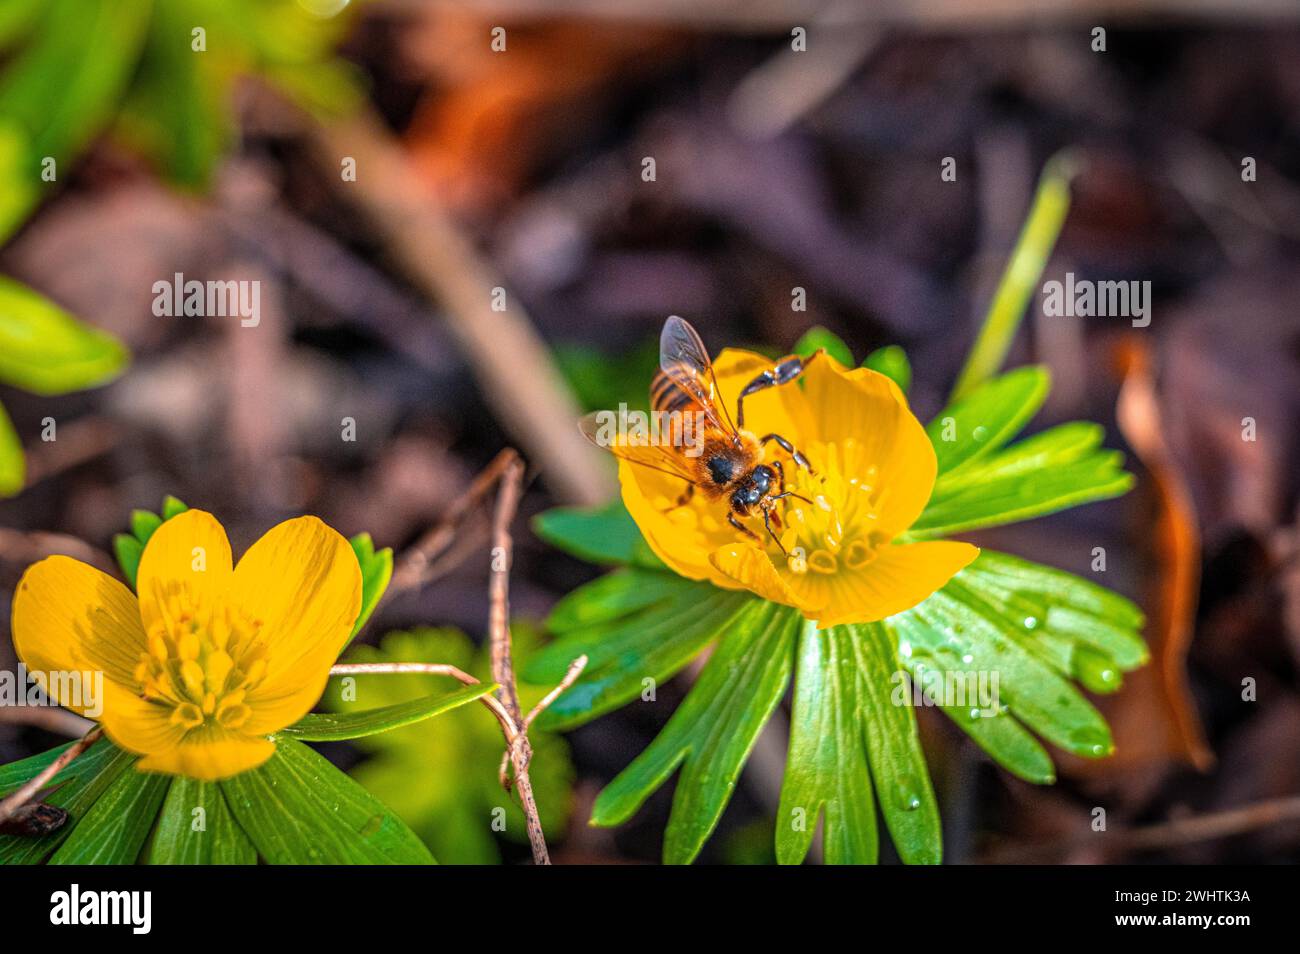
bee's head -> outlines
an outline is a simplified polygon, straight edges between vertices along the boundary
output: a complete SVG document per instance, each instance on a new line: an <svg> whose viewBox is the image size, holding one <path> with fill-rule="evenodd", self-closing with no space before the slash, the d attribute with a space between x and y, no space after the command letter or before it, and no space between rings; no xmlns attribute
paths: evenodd
<svg viewBox="0 0 1300 954"><path fill-rule="evenodd" d="M731 496L731 502L733 509L740 513L747 513L749 509L758 504L768 493L775 478L774 471L765 465L758 465Z"/></svg>

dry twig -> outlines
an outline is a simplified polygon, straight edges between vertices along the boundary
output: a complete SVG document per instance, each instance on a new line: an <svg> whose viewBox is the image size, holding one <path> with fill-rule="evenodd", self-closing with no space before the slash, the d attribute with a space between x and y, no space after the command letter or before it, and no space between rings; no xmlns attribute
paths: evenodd
<svg viewBox="0 0 1300 954"><path fill-rule="evenodd" d="M50 780L101 737L102 729L97 725L70 746L39 773L0 803L0 824L8 820L40 791Z"/></svg>

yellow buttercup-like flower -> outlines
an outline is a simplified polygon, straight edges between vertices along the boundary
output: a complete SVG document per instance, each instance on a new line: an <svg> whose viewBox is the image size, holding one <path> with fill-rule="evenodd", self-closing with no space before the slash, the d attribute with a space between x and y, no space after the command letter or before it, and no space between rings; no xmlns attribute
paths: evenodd
<svg viewBox="0 0 1300 954"><path fill-rule="evenodd" d="M50 692L49 673L103 672L100 723L113 743L142 756L138 769L208 780L222 779L260 765L275 752L269 735L297 721L314 706L361 610L362 580L357 558L346 540L314 516L281 522L254 544L234 567L225 530L210 513L190 509L163 523L150 538L138 566L138 599L126 586L93 567L64 556L52 556L30 567L20 581L13 602L12 627L17 654ZM85 698L55 700L88 715Z"/></svg>
<svg viewBox="0 0 1300 954"><path fill-rule="evenodd" d="M727 501L707 501L698 493L686 505L677 506L683 481L655 470L620 460L620 482L624 502L652 550L678 574L729 589L747 589L763 598L796 608L821 627L878 620L918 605L976 557L979 549L963 542L893 543L919 517L931 494L937 471L936 457L926 433L892 379L866 368L848 370L824 353L810 362L799 381L755 393L745 400L746 428L756 435L779 433L807 456L816 475L809 475L782 454L787 488L813 502L809 504L790 496L777 502L784 556L758 525L759 542L746 537L727 524ZM773 362L755 353L726 349L714 363L718 385L717 403L733 410L740 389Z"/></svg>

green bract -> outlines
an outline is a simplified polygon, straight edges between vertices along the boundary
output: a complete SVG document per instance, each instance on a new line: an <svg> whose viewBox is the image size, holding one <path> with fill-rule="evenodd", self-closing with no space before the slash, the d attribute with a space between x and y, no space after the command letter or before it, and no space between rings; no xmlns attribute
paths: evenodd
<svg viewBox="0 0 1300 954"><path fill-rule="evenodd" d="M593 806L594 825L621 824L680 767L663 853L670 864L693 861L718 822L758 733L787 692L793 687L790 744L775 835L778 861L798 864L808 853L820 814L824 816L825 858L830 863L873 863L878 855L877 804L900 857L910 863L936 863L943 857L938 810L918 736L914 706L895 697L939 678L962 679L972 672L997 673L999 707L944 705L945 714L1009 772L1034 783L1054 781L1053 763L1038 737L1081 757L1100 757L1113 749L1108 726L1073 683L1101 693L1116 690L1124 672L1146 662L1141 613L1128 600L1074 575L989 550L920 605L875 624L837 626L820 632L793 609L676 576L653 559L621 504L596 512L557 509L539 517L535 529L545 540L578 556L621 567L570 595L557 606L547 624L557 638L524 669L527 678L544 683L560 679L569 660L584 652L591 659L582 676L541 718L544 725L572 727L641 697L646 687L668 680L708 646L713 651L689 693L657 739L604 789ZM940 466L933 497L906 538L933 539L959 531L1000 525L1123 494L1132 484L1118 453L1101 449L1101 428L1086 422L1067 423L1013 443L1050 388L1045 368L1025 367L985 382L939 413L927 428ZM902 385L910 375L906 356L892 349L871 356ZM822 334L804 346L831 348Z"/></svg>

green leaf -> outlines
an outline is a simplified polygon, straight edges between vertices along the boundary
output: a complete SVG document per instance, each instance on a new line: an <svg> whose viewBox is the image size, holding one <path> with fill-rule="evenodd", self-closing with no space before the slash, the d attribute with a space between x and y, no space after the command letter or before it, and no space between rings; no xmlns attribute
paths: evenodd
<svg viewBox="0 0 1300 954"><path fill-rule="evenodd" d="M634 814L648 796L682 765L664 844L664 861L673 864L691 863L715 827L735 787L737 777L762 728L784 694L791 675L795 642L802 620L792 609L754 600L745 613L731 624L688 696L653 743L600 793L593 808L592 825L611 826L624 822Z"/></svg>
<svg viewBox="0 0 1300 954"><path fill-rule="evenodd" d="M1097 711L1061 672L1025 647L1039 625L1037 618L1016 622L1004 618L961 579L960 575L922 604L890 619L889 624L905 650L900 655L944 671L998 673L998 704L1043 737L1062 748L1085 757L1101 757L1114 749L1108 726Z"/></svg>
<svg viewBox="0 0 1300 954"><path fill-rule="evenodd" d="M169 494L165 496L162 508L162 517L164 521L171 519L181 513L186 512L189 508L184 502Z"/></svg>
<svg viewBox="0 0 1300 954"><path fill-rule="evenodd" d="M900 667L896 645L888 630L880 624L843 627L849 631L849 642L856 654L856 667L861 684L862 722L866 734L871 774L877 790L882 813L900 858L907 864L938 864L942 857L942 834L938 810L920 743L914 709L907 705L895 705L891 697Z"/></svg>
<svg viewBox="0 0 1300 954"><path fill-rule="evenodd" d="M256 849L233 818L217 783L177 776L172 779L144 860L150 865L251 865L257 862Z"/></svg>
<svg viewBox="0 0 1300 954"><path fill-rule="evenodd" d="M58 786L43 799L48 803L65 809L71 817L60 830L42 839L12 835L0 835L0 864L38 864L59 846L72 832L100 796L135 758L101 738L53 778L47 788ZM0 767L0 797L10 794L39 773L72 743L68 743L47 752Z"/></svg>
<svg viewBox="0 0 1300 954"><path fill-rule="evenodd" d="M869 354L863 362L862 366L883 374L893 380L904 394L909 392L912 379L912 369L905 350L901 346L893 345L877 349Z"/></svg>
<svg viewBox="0 0 1300 954"><path fill-rule="evenodd" d="M123 575L132 589L136 588L139 563L145 547L153 534L162 523L187 510L187 506L174 496L168 495L163 500L162 517L147 510L139 509L131 511L131 534L116 534L113 539L114 554Z"/></svg>
<svg viewBox="0 0 1300 954"><path fill-rule="evenodd" d="M153 4L145 0L124 4L108 0L50 0L32 39L7 66L0 78L0 114L19 126L27 134L30 175L35 182L42 157L53 157L61 166L103 130L108 123L136 65Z"/></svg>
<svg viewBox="0 0 1300 954"><path fill-rule="evenodd" d="M556 604L546 622L546 628L557 635L582 630L595 624L610 622L686 594L700 592L696 584L670 573L629 567L614 571L573 591ZM556 656L546 678L559 678L567 664L560 657Z"/></svg>
<svg viewBox="0 0 1300 954"><path fill-rule="evenodd" d="M136 540L142 545L146 544L155 530L163 523L163 519L153 512L137 509L132 512L131 519L131 530Z"/></svg>
<svg viewBox="0 0 1300 954"><path fill-rule="evenodd" d="M50 864L86 865L91 864L130 864L136 861L157 817L170 782L170 776L139 772L132 767L119 773L112 783L97 800L50 859Z"/></svg>
<svg viewBox="0 0 1300 954"><path fill-rule="evenodd" d="M350 635L349 640L357 634L369 619L388 586L393 572L393 555L390 547L375 552L373 542L368 532L351 537L350 543L362 570L362 603L360 613Z"/></svg>
<svg viewBox="0 0 1300 954"><path fill-rule="evenodd" d="M0 192L0 242L4 241L16 231L27 215L35 206L39 197L39 178L30 153L30 147L26 136L16 124L0 119L0 183L4 184Z"/></svg>
<svg viewBox="0 0 1300 954"><path fill-rule="evenodd" d="M416 835L391 811L317 753L294 739L281 738L271 759L259 767L218 783L234 816L264 859L273 864L428 864L434 861Z"/></svg>
<svg viewBox="0 0 1300 954"><path fill-rule="evenodd" d="M855 362L851 350L840 337L822 326L814 326L804 333L795 345L792 353L807 358L820 348L846 367L853 367Z"/></svg>
<svg viewBox="0 0 1300 954"><path fill-rule="evenodd" d="M1050 389L1050 377L1045 367L1025 366L986 382L967 396L950 404L926 428L938 460L938 473L942 476L1004 445L1016 435L1040 408Z"/></svg>
<svg viewBox="0 0 1300 954"><path fill-rule="evenodd" d="M589 562L605 565L635 563L645 566L663 566L646 545L637 526L620 499L603 507L595 508L564 507L551 509L533 518L533 528L538 537L556 547Z"/></svg>
<svg viewBox="0 0 1300 954"><path fill-rule="evenodd" d="M1072 153L1062 152L1053 156L1044 167L1032 205L996 290L987 315L954 389L954 398L961 398L971 393L1000 369L1031 297L1035 292L1064 222L1070 203L1069 187L1079 165Z"/></svg>
<svg viewBox="0 0 1300 954"><path fill-rule="evenodd" d="M21 441L5 409L0 404L0 496L10 496L20 492L25 482L25 461Z"/></svg>
<svg viewBox="0 0 1300 954"><path fill-rule="evenodd" d="M819 631L814 623L804 622L800 632L789 750L775 829L776 855L780 864L799 864L807 855L815 833L819 814L824 810L823 844L827 864L875 864L878 854L878 838L865 736L861 720L863 709L851 632L841 627Z"/></svg>
<svg viewBox="0 0 1300 954"><path fill-rule="evenodd" d="M1048 753L1037 741L1008 711L979 706L977 694L973 694L960 705L946 701L942 695L936 695L935 704L978 745L1005 769L1026 781L1036 784L1048 784L1055 780L1054 766ZM951 667L932 666L916 658L904 658L900 661L915 686L924 687L936 676L946 681L951 671L965 681L962 685L977 688L978 675Z"/></svg>
<svg viewBox="0 0 1300 954"><path fill-rule="evenodd" d="M106 383L125 367L128 357L126 349L112 336L84 324L65 311L25 286L8 278L0 277L0 381L42 395L62 394Z"/></svg>
<svg viewBox="0 0 1300 954"><path fill-rule="evenodd" d="M545 728L566 728L581 724L637 698L645 689L645 679L666 682L720 634L744 624L742 616L758 602L747 593L720 590L708 584L676 579L676 591L667 599L626 616L568 632L539 652L523 672L530 681L552 684L562 678L572 660L586 653L589 661L578 681L550 705L539 721Z"/></svg>
<svg viewBox="0 0 1300 954"><path fill-rule="evenodd" d="M422 721L476 700L498 688L494 682L465 686L453 692L374 709L344 713L310 713L294 724L280 733L306 741L333 741L353 739L376 734Z"/></svg>
<svg viewBox="0 0 1300 954"><path fill-rule="evenodd" d="M231 136L230 91L221 74L228 73L228 58L217 59L191 50L189 36L195 14L190 8L173 3L160 3L154 9L139 70L124 104L120 122L130 140L137 142L158 159L174 183L195 188L205 187ZM210 42L216 43L225 38L212 36Z"/></svg>
<svg viewBox="0 0 1300 954"><path fill-rule="evenodd" d="M942 538L956 533L1026 520L1090 502L1121 496L1133 487L1134 477L1121 469L1123 457L1119 452L1098 452L1078 461L1043 468L1028 474L1009 473L990 477L982 483L968 485L937 500L933 499L907 533L914 540Z"/></svg>
<svg viewBox="0 0 1300 954"><path fill-rule="evenodd" d="M143 545L133 536L126 534L116 534L113 538L113 548L115 557L129 586L134 590L136 585L139 563L143 553Z"/></svg>

